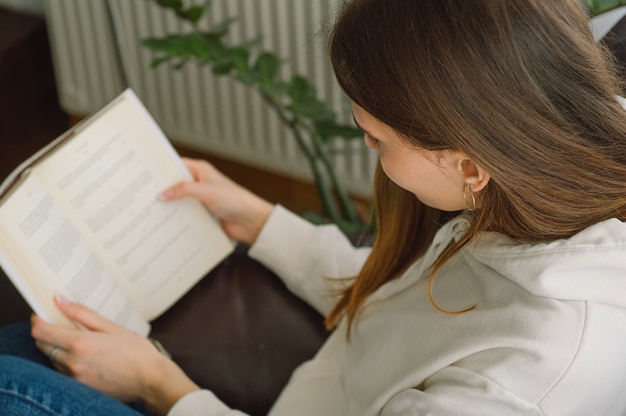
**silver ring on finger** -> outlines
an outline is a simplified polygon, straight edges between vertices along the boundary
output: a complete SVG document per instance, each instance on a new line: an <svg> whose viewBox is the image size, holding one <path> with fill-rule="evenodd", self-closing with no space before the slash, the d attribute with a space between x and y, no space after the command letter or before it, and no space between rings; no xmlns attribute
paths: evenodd
<svg viewBox="0 0 626 416"><path fill-rule="evenodd" d="M60 349L59 347L55 346L54 346L50 352L49 354L49 358L51 362L56 362L55 358L58 353Z"/></svg>

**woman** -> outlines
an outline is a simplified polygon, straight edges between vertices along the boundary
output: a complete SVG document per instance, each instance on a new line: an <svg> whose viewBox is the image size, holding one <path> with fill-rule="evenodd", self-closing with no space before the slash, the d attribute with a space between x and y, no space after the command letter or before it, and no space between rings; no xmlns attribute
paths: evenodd
<svg viewBox="0 0 626 416"><path fill-rule="evenodd" d="M293 291L326 315L328 327L336 329L314 359L298 368L271 411L271 415L590 415L623 415L626 411L626 295L626 116L618 101L620 90L609 60L593 41L585 14L575 0L352 0L342 9L330 41L331 60L340 85L352 101L355 121L364 132L366 144L381 155L374 183L380 230L371 252L352 248L335 227L316 227L240 188L204 162L186 161L197 181L175 185L161 195L167 200L192 196L204 202L221 220L230 237L252 245L250 254L274 270ZM117 327L80 306L58 298L59 309L90 331L71 331L32 318L32 332L42 353L53 355L55 368L121 401L140 401L158 415L237 415L210 392L199 388L146 341ZM76 382L69 392L86 388Z"/></svg>

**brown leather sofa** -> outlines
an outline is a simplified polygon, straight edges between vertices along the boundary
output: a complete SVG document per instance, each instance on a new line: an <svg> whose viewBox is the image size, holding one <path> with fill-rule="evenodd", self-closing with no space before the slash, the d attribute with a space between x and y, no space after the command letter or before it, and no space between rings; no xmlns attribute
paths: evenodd
<svg viewBox="0 0 626 416"><path fill-rule="evenodd" d="M247 255L247 246L238 246L233 254L211 272L166 313L154 321L151 336L160 341L176 361L197 384L211 390L228 404L252 415L265 415L296 366L313 356L328 335L321 316L306 304L289 292L274 274ZM0 303L3 311L0 315L0 325L29 319L31 311L0 269Z"/></svg>

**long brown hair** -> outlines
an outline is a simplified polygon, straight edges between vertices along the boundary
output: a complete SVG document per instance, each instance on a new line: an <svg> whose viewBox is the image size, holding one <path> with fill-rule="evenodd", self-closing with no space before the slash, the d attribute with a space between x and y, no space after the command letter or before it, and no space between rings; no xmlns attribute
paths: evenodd
<svg viewBox="0 0 626 416"><path fill-rule="evenodd" d="M330 57L339 84L350 99L380 121L393 128L409 144L432 151L460 149L492 176L488 186L479 193L481 208L472 213L475 221L462 240L450 246L436 263L434 272L484 230L496 231L523 241L544 241L567 238L593 224L609 218L626 219L626 114L615 97L621 93L616 71L607 52L595 43L585 14L577 0L353 0L345 4L330 36ZM386 282L397 277L426 251L446 214L422 204L412 194L397 187L378 169L374 184L379 230L371 255L351 287L347 288L326 321L329 329L345 314L351 326L364 300Z"/></svg>

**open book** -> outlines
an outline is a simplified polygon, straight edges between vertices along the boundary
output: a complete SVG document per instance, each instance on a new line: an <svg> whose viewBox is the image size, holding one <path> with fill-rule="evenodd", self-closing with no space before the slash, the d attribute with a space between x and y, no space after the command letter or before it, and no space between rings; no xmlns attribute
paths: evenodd
<svg viewBox="0 0 626 416"><path fill-rule="evenodd" d="M143 335L150 332L150 322L169 308L209 271L231 253L234 246L202 203L189 198L172 202L163 202L157 197L164 188L192 177L163 133L133 92L128 89L104 108L80 123L20 165L0 186L0 265L35 313L50 322L71 325L54 304L54 295L59 293L71 300L85 305L118 324Z"/></svg>

